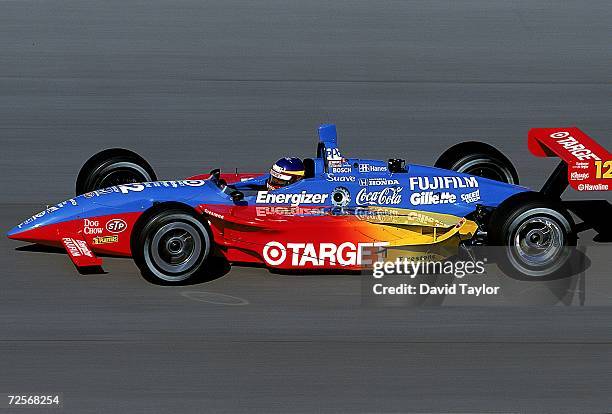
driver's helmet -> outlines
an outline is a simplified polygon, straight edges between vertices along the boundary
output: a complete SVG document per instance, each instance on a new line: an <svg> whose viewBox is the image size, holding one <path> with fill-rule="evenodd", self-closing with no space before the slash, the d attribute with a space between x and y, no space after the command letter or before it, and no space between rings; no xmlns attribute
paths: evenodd
<svg viewBox="0 0 612 414"><path fill-rule="evenodd" d="M270 176L267 181L267 186L268 190L275 190L296 182L302 179L305 173L304 165L301 159L294 157L286 157L278 160L270 169Z"/></svg>

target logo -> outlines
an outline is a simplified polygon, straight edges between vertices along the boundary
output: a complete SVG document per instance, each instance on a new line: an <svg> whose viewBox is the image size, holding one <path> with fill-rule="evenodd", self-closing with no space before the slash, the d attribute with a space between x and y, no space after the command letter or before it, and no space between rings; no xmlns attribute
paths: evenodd
<svg viewBox="0 0 612 414"><path fill-rule="evenodd" d="M573 156L579 160L583 161L589 159L600 160L600 157L595 154L589 149L584 145L579 142L575 137L571 136L569 132L561 131L550 134L550 137L556 140L562 147L570 152Z"/></svg>
<svg viewBox="0 0 612 414"><path fill-rule="evenodd" d="M291 265L298 267L310 266L317 267L328 265L345 266L350 266L366 264L370 264L372 258L384 252L380 248L389 244L386 242L364 243L359 243L345 242L338 245L334 243L286 243L286 245L277 241L270 241L264 247L262 252L265 262L271 266L278 266L283 264L290 257Z"/></svg>
<svg viewBox="0 0 612 414"><path fill-rule="evenodd" d="M263 256L265 261L272 266L277 266L284 262L287 254L285 246L281 243L275 241L271 241L264 246L263 252Z"/></svg>

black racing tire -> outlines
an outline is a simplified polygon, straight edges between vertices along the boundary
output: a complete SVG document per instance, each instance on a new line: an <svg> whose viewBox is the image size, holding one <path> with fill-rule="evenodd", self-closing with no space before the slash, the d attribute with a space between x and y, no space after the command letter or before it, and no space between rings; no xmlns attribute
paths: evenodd
<svg viewBox="0 0 612 414"><path fill-rule="evenodd" d="M576 244L577 240L574 221L568 212L562 207L558 201L550 200L538 193L530 192L524 192L512 197L501 204L492 214L487 227L488 231L488 244L493 247L493 254L500 269L507 275L521 279L552 279L569 276L574 273L572 269L576 256Z"/></svg>
<svg viewBox="0 0 612 414"><path fill-rule="evenodd" d="M133 233L131 245L133 258L140 269L143 276L152 283L164 285L182 285L191 283L201 276L201 271L209 260L212 244L212 237L206 225L192 212L178 208L167 208L153 213L144 217L143 222L138 224L138 230Z"/></svg>
<svg viewBox="0 0 612 414"><path fill-rule="evenodd" d="M518 185L519 181L518 173L510 160L498 150L488 144L480 142L471 141L458 144L450 148L441 155L434 165L436 167L491 179L507 183Z"/></svg>
<svg viewBox="0 0 612 414"><path fill-rule="evenodd" d="M122 184L153 181L157 180L154 170L146 160L134 152L125 149L117 148L103 150L91 157L83 166L79 172L76 183L76 195L78 195L100 189Z"/></svg>

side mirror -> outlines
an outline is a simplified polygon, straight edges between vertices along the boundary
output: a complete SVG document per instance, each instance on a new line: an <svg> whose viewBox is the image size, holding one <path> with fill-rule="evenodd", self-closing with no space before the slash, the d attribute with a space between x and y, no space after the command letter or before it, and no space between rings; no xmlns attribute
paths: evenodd
<svg viewBox="0 0 612 414"><path fill-rule="evenodd" d="M237 204L244 200L244 195L241 191L235 190L230 195L230 196L235 204Z"/></svg>
<svg viewBox="0 0 612 414"><path fill-rule="evenodd" d="M220 169L214 169L210 171L210 175L216 182L219 178L220 176Z"/></svg>

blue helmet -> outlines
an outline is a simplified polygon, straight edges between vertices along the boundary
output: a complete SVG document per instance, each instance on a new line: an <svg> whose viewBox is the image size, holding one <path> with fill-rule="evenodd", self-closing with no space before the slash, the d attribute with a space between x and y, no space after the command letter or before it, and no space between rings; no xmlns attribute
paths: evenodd
<svg viewBox="0 0 612 414"><path fill-rule="evenodd" d="M298 181L304 177L305 172L304 165L301 159L294 157L287 157L279 159L270 170L270 176L267 182L267 186L268 190L275 190Z"/></svg>

